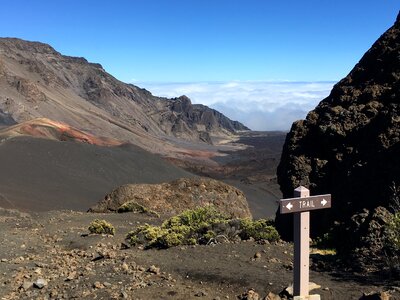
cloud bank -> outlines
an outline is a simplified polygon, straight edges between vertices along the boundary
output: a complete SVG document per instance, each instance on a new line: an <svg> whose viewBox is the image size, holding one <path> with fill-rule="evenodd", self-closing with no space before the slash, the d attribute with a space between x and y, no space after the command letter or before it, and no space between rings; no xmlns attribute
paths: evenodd
<svg viewBox="0 0 400 300"><path fill-rule="evenodd" d="M241 122L253 130L289 130L291 125L295 120L304 119L308 111L312 110L322 99L328 96L335 82L285 82L241 81L232 81L230 82L210 82L188 83L158 83L134 82L139 86L147 89L155 95L165 97L178 97L182 95L186 95L191 99L193 103L206 105L221 112L230 118Z"/></svg>

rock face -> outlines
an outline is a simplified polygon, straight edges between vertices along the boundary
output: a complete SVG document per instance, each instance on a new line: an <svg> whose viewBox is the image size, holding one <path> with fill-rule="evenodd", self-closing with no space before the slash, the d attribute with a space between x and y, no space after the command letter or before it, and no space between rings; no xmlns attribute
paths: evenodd
<svg viewBox="0 0 400 300"><path fill-rule="evenodd" d="M213 205L221 211L226 213L233 217L252 217L244 194L238 189L216 180L205 178L195 178L191 179L183 178L170 183L158 184L129 184L121 186L105 196L104 200L100 201L96 206L92 207L89 211L94 212L115 212L123 204L129 201L133 201L159 213L166 213L177 214L185 210L195 208L200 206Z"/></svg>
<svg viewBox="0 0 400 300"><path fill-rule="evenodd" d="M182 96L178 98L163 100L167 103L166 105L167 111L163 111L160 121L161 127L169 134L188 140L193 139L193 132L197 133L197 138L206 143L211 143L210 135L228 135L237 131L244 131L249 129L239 122L231 120L216 110L211 109L206 106L198 104L193 105L187 96Z"/></svg>
<svg viewBox="0 0 400 300"><path fill-rule="evenodd" d="M349 74L335 85L329 96L320 102L318 106L308 114L305 120L295 122L287 136L278 170L278 180L284 197L292 197L294 188L302 184L311 190L311 194L332 193L333 201L332 209L318 211L312 214L312 228L315 234L326 231L332 224L333 220L345 220L364 208L373 209L378 206L387 206L391 195L390 188L395 181L398 185L400 178L400 35L400 14L395 24L378 39ZM282 236L288 237L291 217L286 218L277 214L277 219Z"/></svg>
<svg viewBox="0 0 400 300"><path fill-rule="evenodd" d="M193 105L189 99L184 96L174 99L156 97L146 90L130 84L126 84L116 79L106 72L100 64L90 63L84 58L64 56L46 44L9 38L0 38L0 123L7 116L20 123L37 118L45 118L65 123L78 129L94 134L130 142L156 152L162 152L164 147L154 147L159 141L173 140L177 137L192 141L211 143L211 135L224 136L231 135L239 130L249 130L244 125L230 120L218 112L202 105Z"/></svg>
<svg viewBox="0 0 400 300"><path fill-rule="evenodd" d="M8 114L4 113L0 108L0 126L6 126L16 124L15 120Z"/></svg>

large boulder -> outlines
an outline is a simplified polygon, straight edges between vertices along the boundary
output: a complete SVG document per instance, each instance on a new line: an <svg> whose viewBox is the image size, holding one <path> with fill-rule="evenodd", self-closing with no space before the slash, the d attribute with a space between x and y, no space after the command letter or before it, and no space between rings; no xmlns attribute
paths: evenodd
<svg viewBox="0 0 400 300"><path fill-rule="evenodd" d="M251 217L251 215L245 195L239 190L231 186L216 180L205 178L182 178L169 183L157 184L128 184L120 186L105 196L106 197L95 206L89 209L90 212L114 212L125 203L132 201L158 213L177 214L189 209L193 209L202 206L212 205L222 212L227 214L232 217Z"/></svg>
<svg viewBox="0 0 400 300"><path fill-rule="evenodd" d="M295 122L287 136L278 170L278 180L284 197L292 197L294 189L300 185L308 187L312 194L332 193L332 209L316 211L311 214L311 229L314 236L327 231L335 221L349 220L351 216L365 208L371 210L379 206L388 206L393 183L399 183L400 177L400 14L395 24L378 39L349 74L334 86L329 96L320 102L318 106L308 114L305 120ZM282 216L277 212L277 224L281 234L285 238L291 237L291 217Z"/></svg>

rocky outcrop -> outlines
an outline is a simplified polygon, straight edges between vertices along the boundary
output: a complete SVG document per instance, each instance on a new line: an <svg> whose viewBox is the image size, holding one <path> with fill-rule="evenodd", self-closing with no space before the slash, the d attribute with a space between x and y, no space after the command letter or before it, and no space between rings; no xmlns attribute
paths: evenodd
<svg viewBox="0 0 400 300"><path fill-rule="evenodd" d="M239 122L231 120L219 112L203 105L197 104L193 105L187 96L180 96L182 97L167 100L167 106L171 113L162 113L161 116L160 122L162 126L166 123L165 130L172 133L175 136L187 139L193 139L190 134L196 133L197 139L201 140L207 143L211 143L210 135L225 135L239 131L246 131L251 130Z"/></svg>
<svg viewBox="0 0 400 300"><path fill-rule="evenodd" d="M0 108L0 126L6 126L16 124L15 120L8 114L4 113Z"/></svg>
<svg viewBox="0 0 400 300"><path fill-rule="evenodd" d="M156 152L162 152L154 144L154 139L163 141L178 138L196 142L211 143L213 135L222 136L232 135L239 130L249 130L244 125L230 120L220 113L205 106L195 105L185 96L174 99L168 99L154 96L148 91L133 85L123 83L106 72L100 64L89 63L85 58L64 56L48 45L36 42L31 42L10 38L0 38L0 109L18 122L28 121L37 118L46 118L63 122L81 130L130 142Z"/></svg>
<svg viewBox="0 0 400 300"><path fill-rule="evenodd" d="M216 180L205 178L195 178L191 179L183 178L170 183L158 184L129 184L121 186L106 195L104 199L95 206L89 209L90 212L116 212L120 206L129 201L133 201L149 209L159 213L176 214L188 209L192 209L201 206L213 205L219 210L233 217L252 217L244 194L238 189Z"/></svg>
<svg viewBox="0 0 400 300"><path fill-rule="evenodd" d="M284 197L291 197L295 188L301 184L311 189L311 194L332 193L333 209L317 211L312 213L311 227L314 234L326 232L335 220L349 220L351 216L365 208L371 210L378 206L388 206L393 182L398 183L400 179L400 20L398 16L396 23L376 41L350 73L335 86L328 97L320 102L318 106L308 114L306 120L296 121L287 136L278 170L278 180ZM277 221L282 235L286 237L290 236L290 219L277 214Z"/></svg>
<svg viewBox="0 0 400 300"><path fill-rule="evenodd" d="M392 253L386 249L385 226L392 220L393 216L388 210L383 207L378 207L372 211L365 209L361 212L352 216L350 220L346 222L346 226L337 226L333 232L337 239L342 239L346 243L337 244L339 254L348 255L348 258L352 260L353 268L364 271L368 269L373 270L372 267L375 266L375 272L386 267L390 256L394 258Z"/></svg>

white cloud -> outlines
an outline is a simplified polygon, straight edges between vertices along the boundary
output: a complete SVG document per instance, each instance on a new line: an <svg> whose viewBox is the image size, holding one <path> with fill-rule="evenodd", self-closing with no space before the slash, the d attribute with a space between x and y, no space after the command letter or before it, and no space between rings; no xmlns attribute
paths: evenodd
<svg viewBox="0 0 400 300"><path fill-rule="evenodd" d="M209 82L187 83L158 83L134 82L138 85L147 89L157 96L170 97L178 97L182 95L186 95L191 99L193 103L204 104L221 112L233 120L237 120L254 130L289 130L293 121L300 119L304 119L308 111L312 110L320 101L328 95L333 86L334 82L279 82L257 81L232 81L230 82Z"/></svg>

